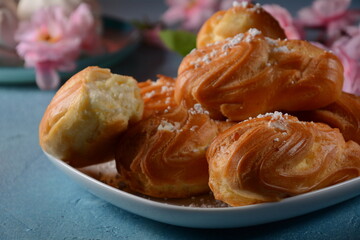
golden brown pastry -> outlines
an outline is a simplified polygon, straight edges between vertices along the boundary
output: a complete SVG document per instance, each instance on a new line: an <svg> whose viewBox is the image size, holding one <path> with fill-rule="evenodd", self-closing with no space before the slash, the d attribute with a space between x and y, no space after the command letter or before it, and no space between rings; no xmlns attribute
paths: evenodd
<svg viewBox="0 0 360 240"><path fill-rule="evenodd" d="M130 190L154 197L167 198L183 198L198 194L209 192L208 181L208 165L205 156L206 149L216 135L232 124L227 122L217 122L210 119L208 113L201 108L200 104L196 104L194 107L188 110L181 106L168 113L154 115L139 122L124 132L117 148L116 157L117 168L124 182Z"/></svg>
<svg viewBox="0 0 360 240"><path fill-rule="evenodd" d="M302 122L294 117L275 112L270 114L239 123L228 129L215 138L207 152L210 176L209 185L216 198L225 202L232 206L238 206L280 200L284 198L308 192L322 188L359 176L360 172L360 146L352 141L345 142L341 133L325 124L320 123Z"/></svg>
<svg viewBox="0 0 360 240"><path fill-rule="evenodd" d="M343 68L339 59L333 54L317 47L305 41L297 40L274 40L266 37L256 29L250 29L247 33L241 34L216 44L195 50L186 56L179 67L174 96L176 103L185 102L186 106L192 106L196 103L200 103L210 114L212 118L219 119L225 117L231 120L241 121L259 114L277 110L290 111L310 110L325 106L333 102L340 96L343 82Z"/></svg>
<svg viewBox="0 0 360 240"><path fill-rule="evenodd" d="M103 69L96 67L88 67L75 75L64 84L57 92L46 110L39 127L39 132L40 144L44 151L66 162L75 167L81 167L110 160L114 158L114 153L115 145L120 132L124 131L127 127L129 122L133 122L137 121L141 118L143 110L143 103L137 83L132 77L124 76L113 74L107 69Z"/></svg>
<svg viewBox="0 0 360 240"><path fill-rule="evenodd" d="M249 29L254 28L259 29L266 36L276 39L283 39L286 37L285 33L277 21L258 4L253 4L244 2L239 4L236 4L230 9L217 12L204 23L197 36L197 48L205 47L206 45L214 43L218 41L222 41L230 37L233 37L238 34L247 32Z"/></svg>
<svg viewBox="0 0 360 240"><path fill-rule="evenodd" d="M300 120L309 121L320 122L325 123L334 128L338 128L343 135L346 141L352 140L360 144L360 96L355 95L343 92L337 100L337 101L325 107L318 109L310 111L298 112L292 114L296 115Z"/></svg>
<svg viewBox="0 0 360 240"><path fill-rule="evenodd" d="M143 119L147 118L151 115L170 111L172 109L177 106L175 102L173 97L174 93L175 79L162 75L158 75L158 79L155 81L148 80L144 82L139 82L138 85L141 91L141 95L144 101L144 108Z"/></svg>

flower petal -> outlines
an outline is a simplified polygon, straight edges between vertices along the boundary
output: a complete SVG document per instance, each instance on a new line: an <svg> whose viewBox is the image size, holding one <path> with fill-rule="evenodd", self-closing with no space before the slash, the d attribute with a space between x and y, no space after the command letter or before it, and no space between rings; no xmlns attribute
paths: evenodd
<svg viewBox="0 0 360 240"><path fill-rule="evenodd" d="M360 61L360 34L356 36L351 38L344 47L344 49L348 55L352 58L357 60Z"/></svg>
<svg viewBox="0 0 360 240"><path fill-rule="evenodd" d="M87 31L94 26L95 21L93 17L90 9L88 5L84 3L81 3L70 16L69 23L71 27L73 34L77 35L79 34L83 37L85 37L87 32Z"/></svg>
<svg viewBox="0 0 360 240"><path fill-rule="evenodd" d="M178 8L172 7L174 8L170 8L163 14L162 19L166 24L171 25L179 22L185 19L185 13L184 9L180 8Z"/></svg>
<svg viewBox="0 0 360 240"><path fill-rule="evenodd" d="M49 90L57 88L60 84L60 79L59 75L55 69L52 65L53 64L42 63L44 64L40 64L36 65L35 69L36 75L36 82L39 88L43 90Z"/></svg>
<svg viewBox="0 0 360 240"><path fill-rule="evenodd" d="M319 16L320 17L324 19L327 18L334 18L344 14L349 7L351 3L351 0L317 0L313 2L312 8Z"/></svg>
<svg viewBox="0 0 360 240"><path fill-rule="evenodd" d="M263 5L263 8L276 19L285 32L287 38L290 39L301 39L301 35L299 29L298 31L298 26L296 26L292 17L290 13L284 8L279 5L275 4L267 4Z"/></svg>
<svg viewBox="0 0 360 240"><path fill-rule="evenodd" d="M314 11L312 8L303 8L298 11L298 16L299 20L302 24L306 26L310 26L315 27L324 25L323 24L323 19L318 16Z"/></svg>
<svg viewBox="0 0 360 240"><path fill-rule="evenodd" d="M360 66L359 59L355 59L350 56L352 49L353 51L352 47L348 47L347 44L348 45L351 39L348 37L343 37L334 42L334 43L331 49L332 49L334 53L338 56L342 63L344 68L344 76L343 91L349 93L355 94L356 95L360 95Z"/></svg>

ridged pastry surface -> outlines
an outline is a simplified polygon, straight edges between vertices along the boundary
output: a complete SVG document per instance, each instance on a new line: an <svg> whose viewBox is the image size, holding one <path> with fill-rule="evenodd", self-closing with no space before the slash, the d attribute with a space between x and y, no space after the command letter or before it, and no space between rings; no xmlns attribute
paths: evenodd
<svg viewBox="0 0 360 240"><path fill-rule="evenodd" d="M144 101L144 108L143 119L147 118L154 114L162 113L171 111L175 107L177 106L175 102L173 97L174 93L175 79L162 75L158 75L158 79L155 81L148 80L144 82L139 82L138 85L139 86L141 95Z"/></svg>
<svg viewBox="0 0 360 240"><path fill-rule="evenodd" d="M274 39L285 39L286 36L283 30L277 21L258 4L253 4L245 2L240 4L236 4L231 8L227 10L223 10L216 13L212 16L204 23L197 36L197 48L201 48L207 45L218 41L222 41L230 37L233 37L238 34L247 32L249 29L254 28L258 29L263 32L264 35Z"/></svg>
<svg viewBox="0 0 360 240"><path fill-rule="evenodd" d="M236 124L215 138L207 152L210 177L209 184L216 198L234 206L239 206L264 202L277 201L287 197L304 193L319 189L359 176L360 172L360 146L352 141L346 142L338 130L321 123L301 122L295 117L276 112Z"/></svg>
<svg viewBox="0 0 360 240"><path fill-rule="evenodd" d="M124 132L116 150L116 156L117 168L124 181L131 190L155 197L172 198L178 198L187 197L209 191L208 182L208 167L205 152L207 147L219 132L232 125L231 123L223 122L218 122L210 119L208 113L202 109L197 103L194 107L188 110L181 106L168 113L154 115L141 121Z"/></svg>
<svg viewBox="0 0 360 240"><path fill-rule="evenodd" d="M320 122L325 123L334 128L338 128L343 135L346 141L352 140L360 144L360 97L352 94L343 92L337 100L333 103L325 107L310 111L298 112L292 114L296 115L300 120L309 121Z"/></svg>
<svg viewBox="0 0 360 240"><path fill-rule="evenodd" d="M227 118L236 122L268 112L277 111L291 111L310 110L325 106L335 101L341 93L343 81L343 68L339 59L333 54L317 47L305 41L297 40L276 40L266 37L256 29L250 29L247 33L238 35L218 43L194 50L184 58L179 67L174 96L177 103L185 102L188 107L198 102L209 112L212 118L218 119Z"/></svg>

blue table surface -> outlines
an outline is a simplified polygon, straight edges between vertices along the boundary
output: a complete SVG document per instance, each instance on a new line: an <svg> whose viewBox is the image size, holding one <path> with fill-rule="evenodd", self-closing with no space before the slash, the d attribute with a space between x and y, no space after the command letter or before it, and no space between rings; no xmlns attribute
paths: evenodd
<svg viewBox="0 0 360 240"><path fill-rule="evenodd" d="M0 236L0 240L17 239L360 239L360 197L354 198L337 205L302 216L282 221L251 227L228 229L199 229L179 227L161 223L138 216L116 207L105 201L96 197L79 186L49 162L38 145L38 125L47 106L56 91L40 91L33 83L24 85L0 85ZM130 75L140 80L154 78L157 73L174 76L181 59L178 55L167 51L141 46L132 55L112 68L113 72ZM101 0L102 8L111 15L121 16L127 19L145 15L152 18L162 13L165 9L162 1L121 1ZM276 1L285 6L293 8L307 4L306 2L294 1ZM352 3L360 7L360 0ZM142 8L137 8L140 2L144 4Z"/></svg>

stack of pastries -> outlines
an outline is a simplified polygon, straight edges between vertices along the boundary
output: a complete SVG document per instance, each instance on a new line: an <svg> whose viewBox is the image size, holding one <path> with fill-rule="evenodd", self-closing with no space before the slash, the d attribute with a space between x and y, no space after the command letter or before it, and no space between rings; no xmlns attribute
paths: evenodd
<svg viewBox="0 0 360 240"><path fill-rule="evenodd" d="M40 144L45 151L76 167L90 165L114 159L122 181L130 191L161 198L185 198L211 191L216 199L224 202L231 206L238 206L279 200L325 187L360 176L360 140L359 136L360 110L360 97L342 92L343 78L343 66L336 56L305 41L285 39L284 32L273 18L257 4L243 3L215 14L206 22L198 33L197 48L187 55L180 64L176 78L159 75L157 81L138 82L131 77L112 74L108 70L95 67L88 68L77 74L58 91L45 113L40 125Z"/></svg>

